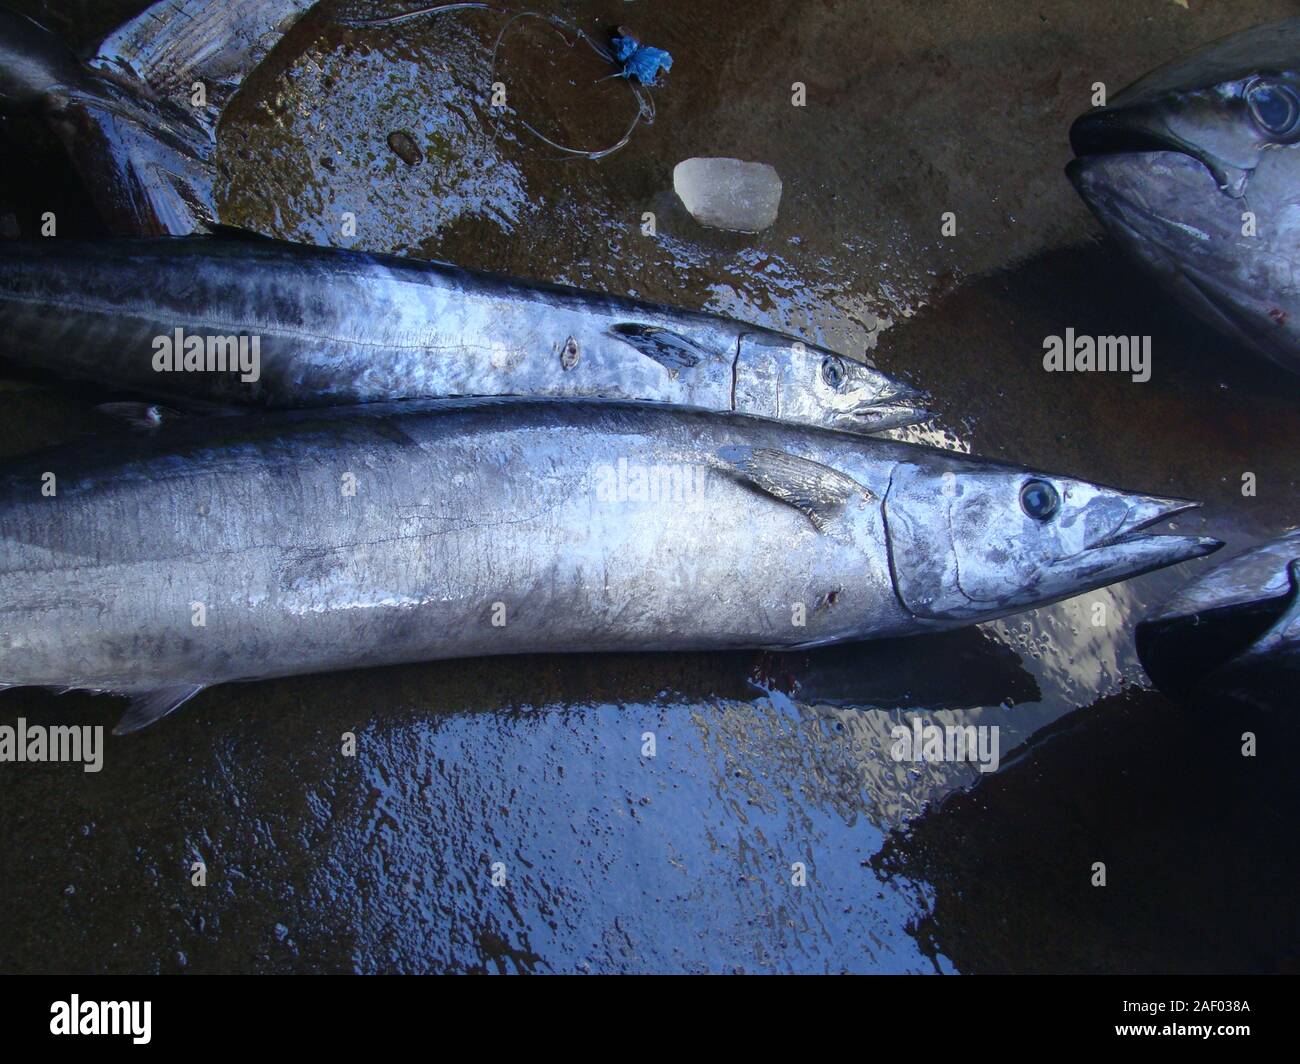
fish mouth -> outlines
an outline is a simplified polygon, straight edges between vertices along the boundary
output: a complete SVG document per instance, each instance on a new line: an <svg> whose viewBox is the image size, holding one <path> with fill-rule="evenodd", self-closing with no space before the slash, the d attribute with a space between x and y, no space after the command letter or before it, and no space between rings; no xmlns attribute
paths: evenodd
<svg viewBox="0 0 1300 1064"><path fill-rule="evenodd" d="M1074 159L1066 166L1066 175L1092 213L1122 241L1133 245L1140 255L1143 245L1151 245L1179 263L1210 254L1225 222L1227 205L1211 182L1213 176L1199 162L1184 153L1169 150L1158 152L1089 155ZM1194 216L1200 225L1183 219Z"/></svg>
<svg viewBox="0 0 1300 1064"><path fill-rule="evenodd" d="M838 414L835 420L835 428L860 433L871 433L908 426L929 420L933 416L926 405L929 401L928 394L914 387L889 378L881 387L873 398L858 404L851 410Z"/></svg>
<svg viewBox="0 0 1300 1064"><path fill-rule="evenodd" d="M1131 576L1213 553L1225 544L1212 537L1149 532L1152 525L1201 506L1198 502L1153 496L1129 495L1127 512L1119 524L1086 545L1081 553L1089 563L1124 570Z"/></svg>
<svg viewBox="0 0 1300 1064"><path fill-rule="evenodd" d="M1178 153L1196 161L1212 176L1220 191L1235 199L1244 195L1250 171L1226 162L1207 150L1171 132L1163 120L1161 107L1157 104L1099 108L1081 115L1071 125L1069 137L1076 159L1067 165L1067 176L1079 187L1076 177L1082 170L1084 161L1112 156L1147 156L1162 153Z"/></svg>
<svg viewBox="0 0 1300 1064"><path fill-rule="evenodd" d="M1160 127L1150 110L1113 107L1104 107L1087 112L1074 120L1069 131L1071 149L1077 157L1112 154L1146 153L1182 149L1182 143Z"/></svg>

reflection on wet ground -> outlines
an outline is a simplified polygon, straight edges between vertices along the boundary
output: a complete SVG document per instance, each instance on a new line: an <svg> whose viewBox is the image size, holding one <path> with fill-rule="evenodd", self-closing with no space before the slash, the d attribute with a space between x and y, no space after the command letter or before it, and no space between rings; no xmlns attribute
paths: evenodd
<svg viewBox="0 0 1300 1064"><path fill-rule="evenodd" d="M935 890L913 932L924 953L942 952L957 969L968 972L1300 972L1300 920L1288 895L1300 869L1294 829L1296 802L1291 752L1297 737L1294 718L1228 701L1191 713L1149 692L1129 691L1077 712L1040 736L1026 755L975 790L953 796L937 812L890 836L870 866L890 883L929 883ZM1238 756L1246 731L1262 742L1257 761ZM1107 888L1090 886L1094 862L1106 864Z"/></svg>
<svg viewBox="0 0 1300 1064"><path fill-rule="evenodd" d="M972 630L931 638L802 653L546 658L449 663L213 689L151 731L110 742L101 774L69 766L5 765L0 784L10 813L0 852L11 894L0 923L0 968L85 970L908 971L1295 969L1300 941L1290 901L1296 858L1286 716L1246 706L1178 707L1148 689L1131 642L1135 620L1211 558ZM675 55L674 70L626 149L598 163L558 159L511 121L517 113L562 142L594 147L618 139L635 104L594 55L532 20L503 38L495 72L510 88L510 112L496 123L484 103L499 17L476 12L363 31L329 17L397 10L357 0L310 14L258 73L222 129L222 220L282 237L412 254L730 313L860 354L933 392L938 417L914 438L1131 488L1205 501L1178 529L1220 535L1232 553L1297 522L1295 383L1195 326L1103 242L1063 176L1066 126L1098 78L1118 84L1202 40L1292 11L1263 1L1194 13L1154 0L1099 13L1055 0L1019 11L961 2L936 13L907 4L555 5L595 35L622 21ZM786 186L776 226L754 237L697 227L671 193L672 165L694 155L730 155L774 164ZM101 393L14 379L0 393L0 447L9 454L77 434L118 430L90 410ZM1152 381L1042 372L1042 339L1065 330L1152 336ZM919 713L926 722L999 725L1002 768L901 763L890 758L891 728ZM113 723L117 701L25 690L4 694L0 721ZM115 23L98 4L24 5L81 44ZM67 188L26 171L4 189L21 220ZM388 142L404 133L424 157L411 166ZM941 211L957 212L958 236L939 238ZM1245 730L1257 732L1260 757L1239 756ZM208 887L189 885L193 861L207 863ZM807 84L808 107L790 107L792 82ZM1093 862L1107 862L1108 887L1090 886ZM1256 473L1258 495L1241 497L1245 471Z"/></svg>

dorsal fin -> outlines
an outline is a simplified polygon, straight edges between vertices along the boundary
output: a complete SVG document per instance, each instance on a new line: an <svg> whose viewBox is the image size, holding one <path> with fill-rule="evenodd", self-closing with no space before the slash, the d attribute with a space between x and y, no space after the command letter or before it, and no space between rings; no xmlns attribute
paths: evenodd
<svg viewBox="0 0 1300 1064"><path fill-rule="evenodd" d="M804 513L819 531L825 531L832 522L842 515L847 504L855 498L864 501L875 497L871 491L850 477L826 465L779 450L729 445L719 450L718 455L731 470L756 487Z"/></svg>

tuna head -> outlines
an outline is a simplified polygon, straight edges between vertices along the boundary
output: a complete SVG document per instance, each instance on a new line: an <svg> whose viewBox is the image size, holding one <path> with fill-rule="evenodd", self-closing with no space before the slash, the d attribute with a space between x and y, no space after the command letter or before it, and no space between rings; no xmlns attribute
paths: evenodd
<svg viewBox="0 0 1300 1064"><path fill-rule="evenodd" d="M59 38L29 18L0 6L0 107L9 113L37 110L52 104L62 96L84 87L86 76L83 66Z"/></svg>
<svg viewBox="0 0 1300 1064"><path fill-rule="evenodd" d="M1140 659L1154 683L1171 694L1184 695L1207 680L1211 687L1250 681L1269 673L1283 674L1300 668L1300 530L1246 551L1198 578L1149 615L1137 626L1136 639Z"/></svg>
<svg viewBox="0 0 1300 1064"><path fill-rule="evenodd" d="M1223 545L1219 541L1200 537L1144 534L1143 529L1197 504L1119 491L1083 481L942 454L900 464L894 471L884 506L891 564L900 601L913 615L926 620L960 623L990 619L1071 596L1151 570L1210 553Z"/></svg>
<svg viewBox="0 0 1300 1064"><path fill-rule="evenodd" d="M747 333L740 338L734 373L734 408L737 412L859 433L873 433L927 419L922 393L866 364L807 343L773 333Z"/></svg>
<svg viewBox="0 0 1300 1064"><path fill-rule="evenodd" d="M1087 204L1121 245L1153 271L1204 320L1300 373L1300 181L1300 18L1237 34L1151 73L1074 123L1070 136L1076 157L1066 172Z"/></svg>

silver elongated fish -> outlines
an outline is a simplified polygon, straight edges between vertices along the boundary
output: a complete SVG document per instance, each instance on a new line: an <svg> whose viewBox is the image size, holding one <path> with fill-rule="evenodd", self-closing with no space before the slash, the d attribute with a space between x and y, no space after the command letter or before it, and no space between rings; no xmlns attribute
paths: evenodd
<svg viewBox="0 0 1300 1064"><path fill-rule="evenodd" d="M1199 687L1247 686L1266 673L1291 673L1289 684L1294 705L1295 672L1300 671L1300 529L1248 550L1203 574L1142 620L1136 631L1138 654L1155 684L1172 694L1185 695Z"/></svg>
<svg viewBox="0 0 1300 1064"><path fill-rule="evenodd" d="M441 658L520 653L802 647L949 628L1005 615L1217 549L1215 540L1140 531L1190 506L915 445L647 403L482 400L364 406L218 419L22 457L0 476L0 680L9 685L48 685L129 693L138 700L118 728L128 732L162 715L205 686L232 681Z"/></svg>
<svg viewBox="0 0 1300 1064"><path fill-rule="evenodd" d="M1074 123L1070 136L1077 157L1066 170L1081 196L1114 238L1202 319L1293 372L1300 372L1300 89L1300 17L1233 35L1154 71Z"/></svg>
<svg viewBox="0 0 1300 1064"><path fill-rule="evenodd" d="M420 398L517 395L542 397L656 400L861 432L874 432L922 419L915 391L870 367L786 335L736 321L578 290L493 276L442 264L261 239L165 238L159 240L74 242L61 239L0 243L0 355L25 365L145 393L231 403L292 407ZM196 343L192 368L185 352Z"/></svg>
<svg viewBox="0 0 1300 1064"><path fill-rule="evenodd" d="M244 79L315 0L160 0L108 36L91 58L83 63L57 36L26 17L0 6L0 110L39 114L62 141L109 231L121 235L182 235L202 230L217 222L213 196L217 126L222 113ZM195 85L203 84L203 106L195 106Z"/></svg>

